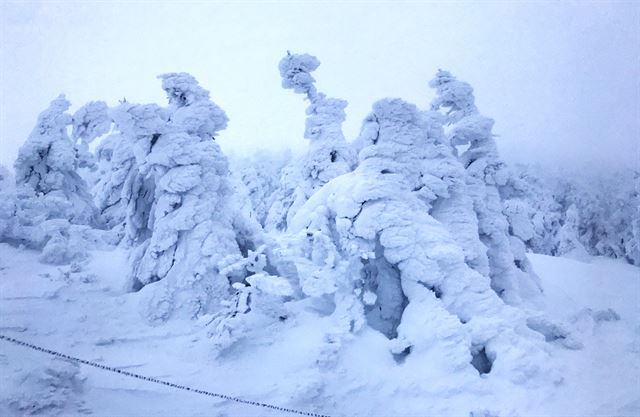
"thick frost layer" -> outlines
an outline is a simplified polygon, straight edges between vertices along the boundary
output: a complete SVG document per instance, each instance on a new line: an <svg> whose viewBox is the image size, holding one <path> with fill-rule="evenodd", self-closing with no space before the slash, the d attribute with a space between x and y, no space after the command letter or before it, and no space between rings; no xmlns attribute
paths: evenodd
<svg viewBox="0 0 640 417"><path fill-rule="evenodd" d="M480 237L487 249L492 287L503 299L512 304L519 304L524 300L530 300L536 298L540 291L539 281L532 269L525 253L525 246L521 239L509 232L509 222L503 211L503 204L499 189L507 184L508 175L500 158L492 134L493 120L479 114L474 103L473 89L466 83L458 81L446 71L440 71L430 85L437 89L438 95L431 105L435 109L447 108L447 122L452 125L447 135L453 146L468 145L468 149L459 157L467 173L467 190L473 201L478 220Z"/></svg>
<svg viewBox="0 0 640 417"><path fill-rule="evenodd" d="M25 143L20 149L15 165L16 183L19 192L32 193L45 199L58 199L68 202L62 213L54 215L59 218L64 218L73 223L84 224L92 224L95 212L86 184L77 172L78 160L75 147L67 132L67 127L72 121L71 116L64 112L70 107L70 103L61 95L52 102L49 108L39 115L38 123Z"/></svg>
<svg viewBox="0 0 640 417"><path fill-rule="evenodd" d="M435 88L438 96L432 101L432 110L438 110L441 108L448 108L447 117L451 123L455 123L467 116L477 112L477 108L475 105L475 99L473 93L473 88L467 83L457 81L455 77L447 71L439 70L433 80L429 83L430 87Z"/></svg>
<svg viewBox="0 0 640 417"><path fill-rule="evenodd" d="M74 139L80 139L86 144L90 143L95 139L109 132L112 123L108 112L108 108L105 102L101 101L92 101L81 107L72 117L72 123L73 129L72 134Z"/></svg>
<svg viewBox="0 0 640 417"><path fill-rule="evenodd" d="M292 89L297 93L301 93L311 97L316 96L316 89L314 84L315 80L310 73L317 69L321 62L314 56L307 54L291 54L288 52L286 57L281 60L279 64L279 69L282 80L282 87L286 89Z"/></svg>
<svg viewBox="0 0 640 417"><path fill-rule="evenodd" d="M238 157L231 159L231 169L243 183L246 188L256 220L264 227L267 222L270 208L273 207L273 217L282 218L281 212L283 207L291 205L282 201L286 196L280 193L281 182L286 183L287 179L282 179L285 167L290 170L292 158L290 151L279 153L261 150L248 157ZM289 185L285 185L283 189L294 189ZM279 224L274 227L281 229Z"/></svg>
<svg viewBox="0 0 640 417"><path fill-rule="evenodd" d="M330 180L351 170L355 162L355 156L345 140L341 126L345 118L346 101L339 99L326 97L325 93L317 93L314 83L315 79L309 74L321 64L317 58L307 54L289 54L280 61L279 66L283 88L293 88L296 93L304 93L310 103L306 111L307 115L304 137L311 140L307 154L293 169L299 177L291 190L286 177L282 179L280 200L287 201L285 205L278 203L272 208L267 225L269 229L284 228L300 206L319 188Z"/></svg>
<svg viewBox="0 0 640 417"><path fill-rule="evenodd" d="M111 229L123 224L129 210L135 210L135 203L141 195L140 191L142 180L138 174L136 161L131 140L123 133L114 133L103 140L96 150L99 175L97 183L93 186L94 200L100 216L104 225Z"/></svg>
<svg viewBox="0 0 640 417"><path fill-rule="evenodd" d="M0 218L6 218L10 212L10 219L0 220L1 240L17 244L24 244L30 247L43 250L41 260L50 263L60 264L87 257L87 249L94 247L102 240L99 234L90 228L98 224L95 208L86 183L77 172L79 167L86 165L88 151L77 148L66 131L73 120L66 112L71 104L61 95L52 102L49 108L39 115L37 124L24 145L20 148L18 157L15 163L16 181L16 196L2 204Z"/></svg>
<svg viewBox="0 0 640 417"><path fill-rule="evenodd" d="M88 168L92 171L96 169L95 158L93 154L89 149L89 146L95 139L108 133L111 128L112 122L108 112L108 108L105 102L99 101L92 101L81 107L72 117L72 137L76 145L76 150L79 161L79 168Z"/></svg>
<svg viewBox="0 0 640 417"><path fill-rule="evenodd" d="M492 373L505 373L520 383L537 373L546 353L538 338L530 331L520 313L504 304L491 289L490 280L465 264L465 254L444 224L431 217L429 201L434 201L442 184L427 175L424 168L438 162L440 152L430 132L432 121L413 106L395 98L377 102L366 123L366 131L375 132L369 145L360 151L360 164L354 172L334 179L312 196L294 218L291 227L308 237L305 251L312 264L300 274L302 290L312 297L331 294L334 306L333 315L344 333L356 331L366 322L392 339L390 349L400 361L407 356L430 357L435 368L445 372L461 372L473 376L472 357L482 350L492 363Z"/></svg>
<svg viewBox="0 0 640 417"><path fill-rule="evenodd" d="M142 312L150 322L163 322L176 312L191 318L218 309L221 301L231 296L230 277L221 271L223 261L229 257L240 257L243 246L250 245L252 229L239 217L233 202L227 161L214 139L214 135L226 126L227 118L220 108L208 100L209 94L188 74L162 74L163 86L169 98L170 106L167 110L154 105L128 106L117 114L116 121L125 135L133 140L133 152L139 172L138 187L138 199L126 217L128 239L136 245L131 260L131 284L133 289L141 289L147 300Z"/></svg>

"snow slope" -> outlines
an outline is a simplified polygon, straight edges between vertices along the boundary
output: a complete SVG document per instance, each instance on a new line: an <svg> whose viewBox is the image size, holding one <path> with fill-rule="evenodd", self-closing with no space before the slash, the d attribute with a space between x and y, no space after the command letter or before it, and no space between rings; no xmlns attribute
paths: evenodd
<svg viewBox="0 0 640 417"><path fill-rule="evenodd" d="M0 333L85 359L198 388L288 407L334 415L448 415L551 416L640 415L640 268L605 258L588 258L588 262L538 255L529 255L544 287L544 310L539 313L542 323L555 323L545 327L555 363L562 370L563 380L555 386L521 387L485 374L470 386L461 386L454 380L430 380L428 363L397 364L389 354L385 336L368 328L343 345L338 364L329 371L316 361L325 345L321 339L331 323L314 315L301 316L264 329L259 337L239 343L222 357L216 357L207 333L208 316L196 321L173 320L156 328L148 325L140 317L138 294L125 293L126 253L120 250L93 252L90 262L60 267L38 263L38 253L0 244ZM0 341L0 415L44 414L149 415L215 415L220 416L283 415L273 411L192 394L83 366L78 368L40 353Z"/></svg>

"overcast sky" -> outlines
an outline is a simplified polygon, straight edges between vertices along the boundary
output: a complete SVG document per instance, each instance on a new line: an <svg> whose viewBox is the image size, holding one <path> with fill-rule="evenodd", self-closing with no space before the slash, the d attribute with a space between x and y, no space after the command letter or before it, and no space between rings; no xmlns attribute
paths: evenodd
<svg viewBox="0 0 640 417"><path fill-rule="evenodd" d="M400 97L425 109L434 95L427 83L440 67L473 85L481 112L495 119L499 148L507 160L552 163L585 161L599 164L637 166L640 155L640 7L637 2L411 2L240 2L211 4L200 2L24 2L2 2L1 10L0 164L10 165L34 125L38 113L62 91L76 108L90 100L104 100L112 106L123 97L132 102L166 102L157 74L176 71L191 72L212 94L212 99L226 111L231 121L219 139L225 151L244 152L257 148L304 149L304 102L301 96L281 88L277 64L286 51L313 53L323 62L314 75L320 92L349 101L344 135L352 141L373 102L383 97Z"/></svg>

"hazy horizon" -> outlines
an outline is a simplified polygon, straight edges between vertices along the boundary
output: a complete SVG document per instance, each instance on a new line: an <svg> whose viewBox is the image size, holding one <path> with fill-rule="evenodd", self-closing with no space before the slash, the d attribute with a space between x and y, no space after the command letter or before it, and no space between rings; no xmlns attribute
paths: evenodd
<svg viewBox="0 0 640 417"><path fill-rule="evenodd" d="M2 4L2 95L0 99L0 163L11 167L19 147L29 135L38 115L58 93L65 93L75 109L91 100L103 100L114 106L123 97L132 102L166 102L157 74L184 70L194 75L230 117L229 127L218 138L225 151L240 154L259 149L305 149L303 97L281 88L277 64L286 51L315 54L322 64L314 74L320 91L349 101L344 131L348 141L354 139L364 118L376 100L386 97L400 97L426 109L434 94L427 84L439 67L448 70L474 87L480 112L494 119L499 148L506 161L548 164L592 163L607 166L638 166L640 121L639 7L632 2L570 3L346 3L285 2L195 3L14 2Z"/></svg>

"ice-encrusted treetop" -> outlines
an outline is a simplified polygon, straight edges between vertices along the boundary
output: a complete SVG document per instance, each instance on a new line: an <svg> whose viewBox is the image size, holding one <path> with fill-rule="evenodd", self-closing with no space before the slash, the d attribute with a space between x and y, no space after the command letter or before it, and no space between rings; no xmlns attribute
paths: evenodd
<svg viewBox="0 0 640 417"><path fill-rule="evenodd" d="M282 79L282 86L287 89L293 89L295 93L305 94L310 103L306 110L306 116L304 137L310 140L308 152L302 160L295 162L295 167L287 171L301 177L292 187L282 184L283 203L275 203L270 210L267 227L286 227L287 221L304 202L320 187L336 177L352 170L356 159L353 150L346 141L342 131L342 124L346 118L345 109L348 103L344 100L330 97L318 92L314 84L315 79L309 74L320 65L320 61L314 56L307 54L288 54L279 62L279 68Z"/></svg>
<svg viewBox="0 0 640 417"><path fill-rule="evenodd" d="M158 78L162 80L162 87L165 91L170 105L178 107L187 106L192 104L197 101L208 100L210 96L209 91L200 86L195 78L191 75L187 73L182 72L180 73L167 73L159 75Z"/></svg>
<svg viewBox="0 0 640 417"><path fill-rule="evenodd" d="M429 82L429 86L436 89L437 93L437 97L432 101L431 106L433 110L438 110L443 107L448 109L447 115L449 119L449 123L454 123L458 121L462 118L476 112L475 99L473 93L473 89L467 82L458 81L449 71L439 70L434 79Z"/></svg>
<svg viewBox="0 0 640 417"><path fill-rule="evenodd" d="M209 100L210 96L209 91L201 87L193 76L187 73L168 73L158 76L162 81L162 87L167 94L172 114L169 129L183 131L208 139L214 137L220 131L227 127L228 118L221 108Z"/></svg>
<svg viewBox="0 0 640 417"><path fill-rule="evenodd" d="M467 173L467 192L473 199L478 221L478 229L482 240L487 248L492 288L508 303L516 305L528 300L536 300L540 292L538 279L531 267L526 255L525 246L521 238L513 234L514 230L505 211L513 215L515 206L506 207L501 196L507 194L506 188L510 187L504 162L500 158L492 130L494 121L480 113L475 105L473 90L469 84L459 81L448 72L440 70L430 85L436 89L437 96L432 105L434 110L446 110L447 123L451 125L447 137L452 146L469 145L459 158ZM515 221L520 216L511 216L511 220Z"/></svg>
<svg viewBox="0 0 640 417"><path fill-rule="evenodd" d="M65 94L61 94L53 100L48 108L39 114L36 126L32 132L32 136L36 133L43 135L50 131L53 134L62 132L71 122L71 117L65 112L70 108L71 104L66 98Z"/></svg>
<svg viewBox="0 0 640 417"><path fill-rule="evenodd" d="M76 111L73 116L72 121L73 127L72 136L75 140L80 139L85 143L91 143L94 139L103 135L109 132L111 125L111 119L109 115L109 110L107 104L103 101L91 101Z"/></svg>
<svg viewBox="0 0 640 417"><path fill-rule="evenodd" d="M70 108L70 103L64 95L60 95L50 103L50 107L39 114L37 123L25 144L21 147L15 164L16 182L18 186L24 185L30 187L37 194L46 194L52 191L62 190L71 194L75 191L76 183L81 180L74 171L77 165L75 148L67 132L67 127L72 121L71 117L66 111Z"/></svg>
<svg viewBox="0 0 640 417"><path fill-rule="evenodd" d="M155 134L163 134L166 130L166 124L169 116L167 110L155 104L150 104L142 105L126 102L113 109L111 115L118 130L127 135L133 138L144 137Z"/></svg>
<svg viewBox="0 0 640 417"><path fill-rule="evenodd" d="M310 73L317 69L321 62L314 56L307 54L292 54L287 51L287 55L280 61L279 66L280 74L282 78L282 87L286 89L292 89L297 93L302 93L307 94L310 99L316 95L316 89L314 84L315 80Z"/></svg>

